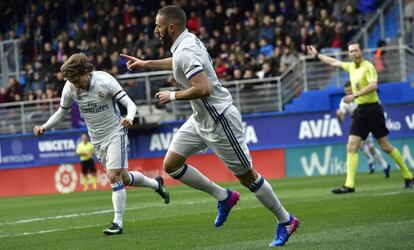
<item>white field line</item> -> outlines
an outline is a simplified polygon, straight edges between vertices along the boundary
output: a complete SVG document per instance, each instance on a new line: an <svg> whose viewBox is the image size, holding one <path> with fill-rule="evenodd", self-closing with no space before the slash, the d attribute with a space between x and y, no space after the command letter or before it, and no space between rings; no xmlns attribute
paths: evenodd
<svg viewBox="0 0 414 250"><path fill-rule="evenodd" d="M108 210L104 210L89 212L69 214L53 216L33 218L20 220L7 222L0 222L0 226L20 224L36 222L40 221L53 220L58 220L72 218L87 216L102 214L113 213L112 209ZM152 203L150 204L143 205L132 207L127 208L124 210L128 211L144 209L150 208L163 207L167 205L163 203ZM174 202L174 205L190 205L201 204L210 202L214 202L214 199L202 199L198 200L186 201L178 202ZM247 197L243 197L243 200L249 200L254 198Z"/></svg>
<svg viewBox="0 0 414 250"><path fill-rule="evenodd" d="M43 234L57 232L61 231L74 230L88 228L99 226L102 226L98 224L94 225L88 225L73 227L64 228L56 229L45 230L30 232L26 232L14 234L0 235L0 238L16 237L21 236L25 236L39 234Z"/></svg>

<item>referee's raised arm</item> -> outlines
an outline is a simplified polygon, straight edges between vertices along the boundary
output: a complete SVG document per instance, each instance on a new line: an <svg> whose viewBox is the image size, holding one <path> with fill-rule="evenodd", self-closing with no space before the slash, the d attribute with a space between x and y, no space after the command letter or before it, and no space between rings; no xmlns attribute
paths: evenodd
<svg viewBox="0 0 414 250"><path fill-rule="evenodd" d="M343 62L332 57L327 56L319 53L313 46L307 46L307 50L309 55L313 56L313 57L318 59L327 64L334 67L341 67L341 63Z"/></svg>

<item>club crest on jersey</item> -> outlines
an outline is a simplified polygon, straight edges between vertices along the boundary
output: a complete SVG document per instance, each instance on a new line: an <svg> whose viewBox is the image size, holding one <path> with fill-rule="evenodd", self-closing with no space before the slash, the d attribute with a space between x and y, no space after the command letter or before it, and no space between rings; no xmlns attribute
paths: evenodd
<svg viewBox="0 0 414 250"><path fill-rule="evenodd" d="M100 98L104 98L105 96L105 94L103 92L99 91L98 94L99 99Z"/></svg>

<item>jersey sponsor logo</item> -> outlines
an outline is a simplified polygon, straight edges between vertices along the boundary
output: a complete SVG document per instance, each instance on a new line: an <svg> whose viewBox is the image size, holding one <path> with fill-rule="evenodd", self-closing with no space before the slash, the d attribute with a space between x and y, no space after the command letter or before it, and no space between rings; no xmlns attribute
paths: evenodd
<svg viewBox="0 0 414 250"><path fill-rule="evenodd" d="M79 106L79 110L80 109L82 113L94 114L98 113L103 112L109 109L109 106L107 104L99 105L96 103L90 102L85 106L87 107L81 106Z"/></svg>
<svg viewBox="0 0 414 250"><path fill-rule="evenodd" d="M66 151L70 150L71 151L76 150L76 145L74 140L70 139L63 139L61 140L55 140L39 141L38 144L38 148L40 152L45 152L62 151Z"/></svg>
<svg viewBox="0 0 414 250"><path fill-rule="evenodd" d="M338 136L339 137L343 135L342 130L338 121L336 118L333 118L329 115L325 115L323 119L311 120L307 120L301 121L300 125L298 138L301 140L308 139L312 139L332 137Z"/></svg>
<svg viewBox="0 0 414 250"><path fill-rule="evenodd" d="M342 161L337 157L332 156L332 146L326 146L324 151L324 155L321 161L317 152L313 152L308 156L301 156L300 159L301 164L306 176L320 175L337 174L346 172L346 162Z"/></svg>

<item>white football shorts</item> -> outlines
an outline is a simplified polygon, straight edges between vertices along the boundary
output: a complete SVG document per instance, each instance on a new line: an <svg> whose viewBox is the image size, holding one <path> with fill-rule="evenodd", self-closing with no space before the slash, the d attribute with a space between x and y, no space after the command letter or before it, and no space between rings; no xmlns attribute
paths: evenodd
<svg viewBox="0 0 414 250"><path fill-rule="evenodd" d="M231 105L220 115L218 120L215 124L215 128L210 132L200 130L196 122L192 116L185 122L175 134L169 147L170 150L186 158L199 151L203 151L209 148L218 156L233 173L237 176L244 174L252 168L252 161L251 156L245 141L241 115L235 106Z"/></svg>
<svg viewBox="0 0 414 250"><path fill-rule="evenodd" d="M127 150L128 140L127 133L121 132L114 136L109 139L98 145L94 145L95 149L95 153L97 157L100 162L107 170L112 169L128 169L128 155Z"/></svg>

